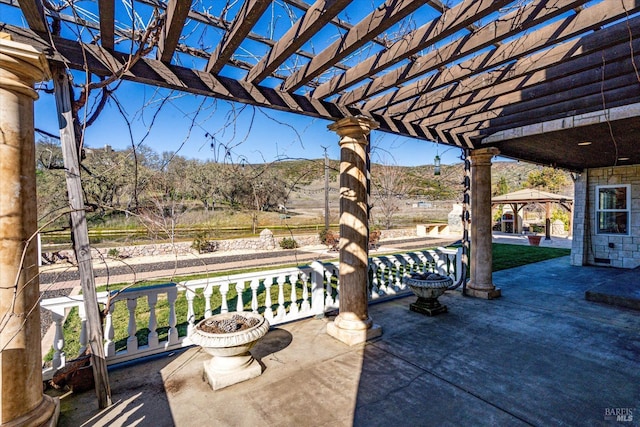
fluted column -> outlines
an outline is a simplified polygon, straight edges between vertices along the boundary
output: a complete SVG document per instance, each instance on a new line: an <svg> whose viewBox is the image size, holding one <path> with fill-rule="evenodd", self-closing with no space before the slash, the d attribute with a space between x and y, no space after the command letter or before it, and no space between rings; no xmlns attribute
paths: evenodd
<svg viewBox="0 0 640 427"><path fill-rule="evenodd" d="M471 241L470 280L466 288L466 295L487 299L492 299L500 297L502 291L494 286L492 279L492 228L491 205L491 159L500 152L495 148L484 148L471 151L471 154Z"/></svg>
<svg viewBox="0 0 640 427"><path fill-rule="evenodd" d="M382 331L381 327L374 324L368 313L368 163L368 134L378 127L378 123L368 117L349 117L338 121L328 127L340 136L341 159L340 164L340 242L339 247L340 255L339 278L340 283L339 314L333 322L327 325L327 333L337 339L349 345L353 345L381 335Z"/></svg>
<svg viewBox="0 0 640 427"><path fill-rule="evenodd" d="M0 32L0 175L3 181L0 190L0 425L23 426L56 425L58 412L58 401L42 394L39 294L37 243L33 238L37 229L37 215L35 178L34 101L38 96L33 87L35 82L50 79L48 65L43 55L31 46L11 41L8 35Z"/></svg>

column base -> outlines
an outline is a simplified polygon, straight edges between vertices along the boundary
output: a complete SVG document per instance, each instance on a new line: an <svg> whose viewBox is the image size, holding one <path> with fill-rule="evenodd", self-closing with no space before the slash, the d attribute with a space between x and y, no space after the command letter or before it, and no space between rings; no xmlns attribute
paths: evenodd
<svg viewBox="0 0 640 427"><path fill-rule="evenodd" d="M248 363L235 369L232 369L227 372L215 371L215 365L214 358L204 362L204 376L207 381L213 390L218 390L240 382L246 381L257 377L262 374L262 367L259 362L250 356Z"/></svg>
<svg viewBox="0 0 640 427"><path fill-rule="evenodd" d="M494 299L501 297L501 289L496 287L490 288L484 288L478 289L468 286L467 286L465 291L465 295L477 298L485 299L489 300Z"/></svg>
<svg viewBox="0 0 640 427"><path fill-rule="evenodd" d="M327 334L340 341L350 346L356 345L378 337L382 335L382 327L372 322L370 317L366 321L354 320L352 315L348 314L345 315L341 314L332 322L327 324Z"/></svg>
<svg viewBox="0 0 640 427"><path fill-rule="evenodd" d="M57 426L60 409L60 403L58 398L54 398L43 394L43 399L37 407L28 413L20 417L6 423L0 424L0 427L17 427L28 426L49 427L53 427Z"/></svg>

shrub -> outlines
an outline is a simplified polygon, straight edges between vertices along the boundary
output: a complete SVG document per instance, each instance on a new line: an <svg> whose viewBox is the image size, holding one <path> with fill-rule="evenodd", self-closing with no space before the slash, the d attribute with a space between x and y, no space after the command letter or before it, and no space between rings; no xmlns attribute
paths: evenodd
<svg viewBox="0 0 640 427"><path fill-rule="evenodd" d="M206 253L210 253L216 250L216 246L215 242L210 241L209 238L208 233L204 232L199 232L196 236L191 246L192 249L196 250L199 254Z"/></svg>
<svg viewBox="0 0 640 427"><path fill-rule="evenodd" d="M119 258L120 256L119 250L116 248L110 248L107 253L107 256L111 258Z"/></svg>
<svg viewBox="0 0 640 427"><path fill-rule="evenodd" d="M327 237L333 234L330 230L326 229L322 229L319 233L319 239L321 244L327 244Z"/></svg>
<svg viewBox="0 0 640 427"><path fill-rule="evenodd" d="M298 245L295 239L291 238L283 238L280 242L280 247L283 249L294 249L298 247Z"/></svg>

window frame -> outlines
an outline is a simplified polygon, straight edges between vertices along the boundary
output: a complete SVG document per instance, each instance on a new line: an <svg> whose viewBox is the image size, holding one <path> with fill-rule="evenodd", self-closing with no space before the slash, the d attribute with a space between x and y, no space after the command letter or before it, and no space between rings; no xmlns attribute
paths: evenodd
<svg viewBox="0 0 640 427"><path fill-rule="evenodd" d="M609 184L607 185L597 185L595 189L595 229L596 235L625 236L630 235L631 211L631 184ZM625 209L602 209L600 206L600 191L603 189L608 189L611 188L625 188L626 192ZM626 213L626 223L625 232L600 231L599 222L599 215L604 212Z"/></svg>

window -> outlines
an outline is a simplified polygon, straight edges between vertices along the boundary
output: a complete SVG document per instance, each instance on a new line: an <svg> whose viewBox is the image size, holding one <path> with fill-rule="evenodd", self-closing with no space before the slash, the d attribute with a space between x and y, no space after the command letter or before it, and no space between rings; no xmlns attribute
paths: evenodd
<svg viewBox="0 0 640 427"><path fill-rule="evenodd" d="M630 205L630 185L606 185L606 186L596 186L596 212L597 234L629 234Z"/></svg>

